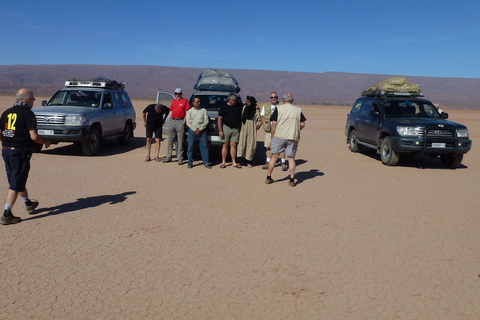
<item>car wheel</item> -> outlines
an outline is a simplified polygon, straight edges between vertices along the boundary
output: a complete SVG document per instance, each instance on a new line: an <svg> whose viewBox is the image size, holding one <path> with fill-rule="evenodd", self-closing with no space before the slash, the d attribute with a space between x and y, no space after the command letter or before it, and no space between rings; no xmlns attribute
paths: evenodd
<svg viewBox="0 0 480 320"><path fill-rule="evenodd" d="M38 153L42 150L43 146L43 144L34 143L33 147L32 148L32 152L34 153Z"/></svg>
<svg viewBox="0 0 480 320"><path fill-rule="evenodd" d="M130 139L132 135L132 127L130 123L126 123L124 129L122 136L118 138L120 144L123 145L127 145L130 141Z"/></svg>
<svg viewBox="0 0 480 320"><path fill-rule="evenodd" d="M89 136L87 140L82 142L82 151L84 155L92 156L96 154L99 150L100 142L100 135L97 129L96 128L92 128L90 132Z"/></svg>
<svg viewBox="0 0 480 320"><path fill-rule="evenodd" d="M398 163L399 159L399 153L393 150L391 140L391 138L387 136L387 137L383 138L381 145L381 151L380 149L381 159L383 164L389 166L394 166Z"/></svg>
<svg viewBox="0 0 480 320"><path fill-rule="evenodd" d="M454 154L442 154L440 157L442 163L445 167L453 169L458 167L461 163L463 159L463 154L459 154L455 156Z"/></svg>
<svg viewBox="0 0 480 320"><path fill-rule="evenodd" d="M349 136L349 148L351 151L352 152L356 153L361 151L361 148L359 144L358 146L356 135L356 129L355 131L354 129L350 131Z"/></svg>

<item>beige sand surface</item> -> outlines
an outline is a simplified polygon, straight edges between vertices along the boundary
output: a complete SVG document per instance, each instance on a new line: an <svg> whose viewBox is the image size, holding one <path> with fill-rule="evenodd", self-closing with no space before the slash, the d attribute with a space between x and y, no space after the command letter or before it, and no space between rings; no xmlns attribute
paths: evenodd
<svg viewBox="0 0 480 320"><path fill-rule="evenodd" d="M119 146L117 141L106 141L97 157L85 157L73 145L61 144L34 155L28 184L31 197L41 201L37 216L28 216L18 202L13 211L25 220L18 225L1 226L0 277L0 319L450 319L480 319L480 202L479 198L480 158L477 142L480 135L480 112L449 110L451 120L467 124L474 147L464 158L463 167L456 170L443 169L438 159L406 157L395 167L384 167L375 153L352 154L346 146L344 132L347 107L302 107L308 120L300 142L297 158L297 188L288 187L287 175L278 168L273 172L274 184L264 185L266 173L260 166L251 169L219 168L218 161L211 171L198 164L192 169L172 163L145 162L144 131L141 123L135 132L136 137L129 146ZM139 123L143 108L154 101L134 101ZM13 103L13 97L0 97L2 111ZM3 175L0 194L6 194L8 186ZM165 156L167 144L163 141L161 154ZM257 159L263 157L261 147Z"/></svg>

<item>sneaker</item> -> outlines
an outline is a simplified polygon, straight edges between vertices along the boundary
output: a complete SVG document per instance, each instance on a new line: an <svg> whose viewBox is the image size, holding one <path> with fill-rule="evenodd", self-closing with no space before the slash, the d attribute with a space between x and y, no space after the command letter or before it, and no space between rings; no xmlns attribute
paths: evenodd
<svg viewBox="0 0 480 320"><path fill-rule="evenodd" d="M210 164L206 164L205 167L207 169L212 169L211 165Z"/></svg>
<svg viewBox="0 0 480 320"><path fill-rule="evenodd" d="M282 171L287 171L288 169L288 167L286 163L284 163L286 162L282 163L281 168L282 166Z"/></svg>
<svg viewBox="0 0 480 320"><path fill-rule="evenodd" d="M178 163L178 165L183 165L184 164L183 160L179 160Z"/></svg>
<svg viewBox="0 0 480 320"><path fill-rule="evenodd" d="M262 167L263 170L264 168L264 170L268 169L269 163L270 162L266 162Z"/></svg>
<svg viewBox="0 0 480 320"><path fill-rule="evenodd" d="M275 181L272 179L267 177L265 181L265 184L271 184Z"/></svg>
<svg viewBox="0 0 480 320"><path fill-rule="evenodd" d="M193 168L193 164L189 164L188 163L187 168Z"/></svg>
<svg viewBox="0 0 480 320"><path fill-rule="evenodd" d="M289 181L288 185L291 187L295 187L296 185L297 184L293 181Z"/></svg>
<svg viewBox="0 0 480 320"><path fill-rule="evenodd" d="M172 161L170 157L170 159L166 158L167 159L162 160L162 163L168 163Z"/></svg>
<svg viewBox="0 0 480 320"><path fill-rule="evenodd" d="M31 199L32 200L28 200L30 201L26 203L26 209L27 213L31 215L34 214L35 209L38 207L39 203L37 200L33 200Z"/></svg>
<svg viewBox="0 0 480 320"><path fill-rule="evenodd" d="M2 215L2 216L0 219L0 224L4 225L15 224L20 222L23 220L19 217L16 217L12 214L10 214L10 215L6 217Z"/></svg>

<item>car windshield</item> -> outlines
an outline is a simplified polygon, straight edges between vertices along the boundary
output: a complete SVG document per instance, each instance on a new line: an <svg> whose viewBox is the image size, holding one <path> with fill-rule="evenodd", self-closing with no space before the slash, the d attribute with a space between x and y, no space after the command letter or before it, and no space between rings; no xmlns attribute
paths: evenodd
<svg viewBox="0 0 480 320"><path fill-rule="evenodd" d="M195 97L200 99L201 107L202 107L209 111L218 111L222 105L223 107L228 100L228 95L193 95L190 101L190 105L192 105L193 98L195 98ZM241 99L239 96L237 101L241 103Z"/></svg>
<svg viewBox="0 0 480 320"><path fill-rule="evenodd" d="M95 91L73 90L61 90L56 93L50 100L46 106L69 106L92 107L97 107L100 105L101 95L101 91Z"/></svg>
<svg viewBox="0 0 480 320"><path fill-rule="evenodd" d="M441 118L436 108L430 102L426 101L412 100L413 101L405 100L400 101L396 100L390 101L386 100L383 105L384 105L385 113L386 117L413 117L436 118Z"/></svg>

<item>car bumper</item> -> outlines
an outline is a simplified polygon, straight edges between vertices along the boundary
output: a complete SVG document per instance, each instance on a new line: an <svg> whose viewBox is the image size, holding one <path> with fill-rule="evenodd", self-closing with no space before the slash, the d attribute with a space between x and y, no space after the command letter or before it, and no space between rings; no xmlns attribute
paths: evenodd
<svg viewBox="0 0 480 320"><path fill-rule="evenodd" d="M55 142L70 142L85 141L90 133L90 127L82 127L74 126L68 127L62 126L61 128L53 126L46 126L38 125L37 129L40 136L50 141Z"/></svg>
<svg viewBox="0 0 480 320"><path fill-rule="evenodd" d="M423 138L414 138L396 137L392 137L392 146L395 151L401 153L412 153L433 154L437 154L456 153L463 154L468 152L471 148L471 140L466 138L460 138L457 140L449 139L451 140L434 140L424 141Z"/></svg>

